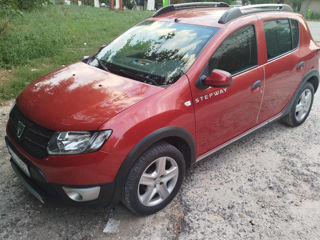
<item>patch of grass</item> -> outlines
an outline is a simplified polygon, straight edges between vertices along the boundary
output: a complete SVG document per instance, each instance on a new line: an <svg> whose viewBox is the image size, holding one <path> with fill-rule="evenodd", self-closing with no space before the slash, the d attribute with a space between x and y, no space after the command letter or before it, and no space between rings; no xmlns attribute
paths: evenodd
<svg viewBox="0 0 320 240"><path fill-rule="evenodd" d="M9 82L0 88L0 98L5 99L10 99L17 96L22 89L31 81L47 72L51 71L62 66L76 61L87 55L95 53L100 46L109 42L122 32L143 19L151 15L151 12L135 11L110 11L106 9L89 7L69 6L48 6L48 7L30 12L24 13L24 15L13 18L8 29L5 34L0 37L0 69L11 68L13 77ZM35 71L30 71L33 69L38 69Z"/></svg>
<svg viewBox="0 0 320 240"><path fill-rule="evenodd" d="M9 71L4 69L1 69L0 72L0 87L5 85L10 79L11 74L12 76L10 69Z"/></svg>

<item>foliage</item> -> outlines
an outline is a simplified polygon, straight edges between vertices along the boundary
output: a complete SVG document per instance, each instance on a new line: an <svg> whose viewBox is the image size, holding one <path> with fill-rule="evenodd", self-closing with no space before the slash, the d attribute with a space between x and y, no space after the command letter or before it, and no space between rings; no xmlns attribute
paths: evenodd
<svg viewBox="0 0 320 240"><path fill-rule="evenodd" d="M82 4L85 5L95 6L94 5L94 0L82 0Z"/></svg>
<svg viewBox="0 0 320 240"><path fill-rule="evenodd" d="M295 11L299 12L301 7L301 5L304 0L242 0L242 4L244 5L251 4L256 4L273 3L286 3L291 5Z"/></svg>
<svg viewBox="0 0 320 240"><path fill-rule="evenodd" d="M134 6L134 4L132 0L123 0L123 5L128 9L132 9Z"/></svg>
<svg viewBox="0 0 320 240"><path fill-rule="evenodd" d="M6 17L6 19L0 19L0 36L2 35L7 31L9 23L9 21Z"/></svg>
<svg viewBox="0 0 320 240"><path fill-rule="evenodd" d="M17 5L14 0L0 0L0 19L2 19L10 17L17 14L18 13L18 9Z"/></svg>
<svg viewBox="0 0 320 240"><path fill-rule="evenodd" d="M66 4L65 3L65 1L63 0L55 0L54 3L60 5ZM75 0L73 1L77 3L77 0ZM71 2L72 2L72 1L71 0Z"/></svg>
<svg viewBox="0 0 320 240"><path fill-rule="evenodd" d="M8 30L9 26L9 22L10 18L18 14L21 14L18 10L16 5L15 5L13 1L5 0L0 0L0 36L2 35Z"/></svg>
<svg viewBox="0 0 320 240"><path fill-rule="evenodd" d="M171 4L181 3L188 2L212 2L212 0L171 0ZM225 2L229 4L234 4L235 2L235 0L224 0L221 2Z"/></svg>
<svg viewBox="0 0 320 240"><path fill-rule="evenodd" d="M270 3L277 3L280 1L276 0L242 0L242 4L245 5L252 3L250 4L255 4Z"/></svg>
<svg viewBox="0 0 320 240"><path fill-rule="evenodd" d="M301 8L302 2L305 0L289 0L288 3L289 1L292 5L293 9L297 12L299 12Z"/></svg>
<svg viewBox="0 0 320 240"><path fill-rule="evenodd" d="M311 12L310 16L308 17L307 18L307 19L314 20L320 20L320 14L318 13Z"/></svg>
<svg viewBox="0 0 320 240"><path fill-rule="evenodd" d="M13 9L26 10L30 11L31 10L42 6L50 3L50 1L48 0L10 0L0 0L0 5L4 5L8 6Z"/></svg>
<svg viewBox="0 0 320 240"><path fill-rule="evenodd" d="M12 80L6 85L0 88L0 98L5 99L9 99L15 97L29 82L45 73L76 61L87 55L91 55L97 51L100 46L109 42L121 33L139 21L151 15L151 12L137 11L110 11L104 8L95 8L61 5L53 5L42 9L24 13L24 16L16 16L12 19L9 31L0 37L0 68L12 68ZM38 69L32 72L31 69Z"/></svg>

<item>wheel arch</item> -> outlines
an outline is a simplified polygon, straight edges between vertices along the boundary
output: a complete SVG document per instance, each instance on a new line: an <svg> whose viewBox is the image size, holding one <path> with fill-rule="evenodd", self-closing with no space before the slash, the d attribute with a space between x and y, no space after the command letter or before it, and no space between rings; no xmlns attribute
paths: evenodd
<svg viewBox="0 0 320 240"><path fill-rule="evenodd" d="M292 106L300 90L306 82L310 82L314 87L315 93L318 88L319 84L319 71L314 69L312 70L310 70L303 78L295 92L291 99L289 103L284 110L282 115L285 116L289 113Z"/></svg>
<svg viewBox="0 0 320 240"><path fill-rule="evenodd" d="M313 86L314 88L314 92L316 92L318 88L319 84L319 77L315 76L313 76L306 81L310 82Z"/></svg>
<svg viewBox="0 0 320 240"><path fill-rule="evenodd" d="M171 144L181 151L185 159L187 168L191 166L195 162L196 158L196 147L194 139L190 132L183 128L175 126L169 126L157 130L151 133L145 137L137 144L133 148L126 157L121 166L116 176L115 181L116 185L113 203L117 203L121 198L122 189L125 183L127 177L131 169L140 155L155 144L161 141L165 141Z"/></svg>

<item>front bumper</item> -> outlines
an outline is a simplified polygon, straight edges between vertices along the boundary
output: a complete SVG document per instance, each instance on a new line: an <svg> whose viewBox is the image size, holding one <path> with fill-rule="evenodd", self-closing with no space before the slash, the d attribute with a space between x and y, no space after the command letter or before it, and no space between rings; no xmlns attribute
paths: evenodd
<svg viewBox="0 0 320 240"><path fill-rule="evenodd" d="M11 163L12 167L16 174L19 178L22 183L29 191L32 195L36 197L39 201L43 203L50 202L76 205L80 204L82 205L86 204L91 205L109 205L112 203L114 192L114 182L110 182L102 184L94 185L83 185L79 186L58 184L54 183L49 183L43 173L34 165L19 152L10 141L6 137L6 143L11 149L14 153L27 167L31 176L27 176L20 166L11 158Z"/></svg>

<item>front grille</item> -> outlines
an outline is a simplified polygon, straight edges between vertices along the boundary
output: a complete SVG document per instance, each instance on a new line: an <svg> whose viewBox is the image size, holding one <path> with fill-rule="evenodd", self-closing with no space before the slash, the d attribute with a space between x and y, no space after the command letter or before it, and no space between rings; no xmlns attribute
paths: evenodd
<svg viewBox="0 0 320 240"><path fill-rule="evenodd" d="M15 105L10 114L9 118L8 127L8 131L10 135L18 145L30 155L36 158L42 158L48 156L47 149L48 141L49 141L54 132L54 131L48 129L38 125L25 117L23 115L20 111L16 105ZM18 130L18 125L24 125L25 127L22 132L20 139L18 136L19 135Z"/></svg>

